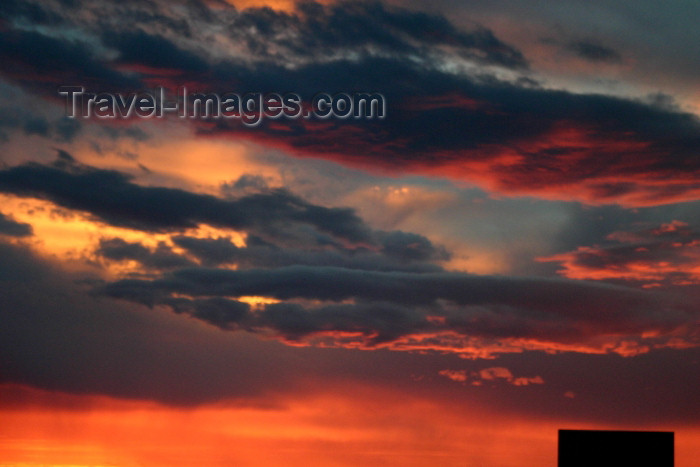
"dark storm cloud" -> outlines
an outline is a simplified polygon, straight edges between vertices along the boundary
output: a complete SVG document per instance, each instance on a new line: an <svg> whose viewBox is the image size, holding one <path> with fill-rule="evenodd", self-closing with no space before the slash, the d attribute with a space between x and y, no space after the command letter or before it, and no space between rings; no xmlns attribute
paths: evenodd
<svg viewBox="0 0 700 467"><path fill-rule="evenodd" d="M252 321L254 326L272 329L283 337L293 341L308 335L324 332L343 333L358 333L366 337L368 346L392 341L403 336L433 328L421 310L387 303L365 303L349 305L332 305L308 309L300 305L288 303L270 304Z"/></svg>
<svg viewBox="0 0 700 467"><path fill-rule="evenodd" d="M50 95L56 91L43 87L48 80L54 87L69 84L97 87L102 90L111 83L112 91L139 88L144 82L120 66L132 66L146 78L148 71L142 67L180 71L187 82L205 82L215 86L223 84L213 77L232 79L227 85L240 84L235 70L222 77L217 69L240 70L244 74L257 69L256 63L291 63L336 60L359 55L365 58L375 56L417 57L427 52L448 56L452 55L486 64L522 68L527 65L520 52L502 42L489 30L480 27L470 31L458 30L443 17L386 6L378 2L346 2L325 6L311 2L301 2L294 14L278 12L266 8L237 11L232 5L221 2L211 6L196 2L183 2L174 10L171 2L134 2L127 5L102 2L88 4L62 5L56 3L10 2L0 11L7 20L20 22L28 20L54 28L58 31L79 28L92 40L77 40L69 34L46 35L33 31L3 28L0 57L14 66L2 70L4 75L25 85L38 86ZM215 38L207 32L210 27L221 29L223 38L237 49L233 55L230 47L224 60L212 52ZM271 77L256 76L264 82ZM117 51L117 57L105 51ZM93 41L101 37L102 45Z"/></svg>
<svg viewBox="0 0 700 467"><path fill-rule="evenodd" d="M629 309L631 305L643 305L647 299L659 299L653 294L644 294L631 289L557 280L479 276L450 272L435 272L427 273L363 271L332 267L290 266L267 270L260 269L238 270L203 268L181 269L154 281L125 280L114 283L107 288L117 290L122 286L148 287L193 295L211 295L234 296L249 295L268 296L284 300L294 298L340 301L353 298L419 305L428 305L442 299L461 305L484 305L496 303L517 307L538 309L554 313L561 312L565 297L570 301L569 314L597 315L614 308Z"/></svg>
<svg viewBox="0 0 700 467"><path fill-rule="evenodd" d="M31 236L33 231L31 225L24 223L18 222L0 212L0 235L5 235L13 237L22 237Z"/></svg>
<svg viewBox="0 0 700 467"><path fill-rule="evenodd" d="M179 255L162 242L156 248L149 248L137 242L128 242L119 238L101 239L95 254L105 259L115 261L135 260L148 269L168 269L197 265L186 256L194 257L201 264L207 266L217 266L233 264L240 268L268 268L293 265L332 266L351 269L368 270L427 272L441 271L440 267L432 262L447 258L441 257L406 258L404 253L397 257L365 248L344 248L339 245L326 245L322 250L314 243L304 245L299 243L295 248L273 244L250 234L246 240L246 246L236 246L231 239L226 237L212 238L200 238L178 235L170 238L175 245L186 250L187 256ZM423 237L417 236L438 252L443 250L433 246ZM381 237L382 232L374 234Z"/></svg>
<svg viewBox="0 0 700 467"><path fill-rule="evenodd" d="M5 27L0 29L0 60L4 64L2 75L33 91L38 91L48 97L57 98L57 88L63 85L76 83L89 87L92 91L122 89L138 89L141 82L112 69L109 65L98 59L87 44L69 39L53 38L34 31L13 30Z"/></svg>
<svg viewBox="0 0 700 467"><path fill-rule="evenodd" d="M371 122L341 121L322 126L290 124L288 132L276 131L272 135L287 143L297 154L323 155L355 165L418 173L426 172L481 182L496 190L542 194L549 197L576 197L599 202L626 201L630 204L653 204L695 197L700 189L696 151L700 138L700 124L695 116L663 109L639 102L601 95L577 95L561 91L522 88L504 83L481 84L462 79L415 72L409 65L378 60L370 65L374 73L391 77L394 94L388 93L391 116L385 120ZM370 79L359 64L335 64L343 76L365 75L358 82ZM445 95L442 105L429 105L435 100L420 94L422 89ZM399 95L403 84L416 86L412 99ZM223 132L232 128L202 129L202 131ZM258 139L259 134L249 130L251 137Z"/></svg>
<svg viewBox="0 0 700 467"><path fill-rule="evenodd" d="M176 236L171 239L178 246L185 249L205 265L212 266L234 263L243 268L260 267L277 267L297 264L319 266L335 266L352 269L371 270L402 270L419 272L436 271L441 269L433 262L448 259L449 255L440 247L435 246L423 236L398 232L375 232L373 236L377 238L379 252L368 248L344 248L340 245L326 245L319 249L316 244L299 245L295 248L273 244L253 235L248 236L245 247L238 247L229 238L198 238L183 236ZM415 242L408 244L398 244L390 243L397 237L404 237Z"/></svg>
<svg viewBox="0 0 700 467"><path fill-rule="evenodd" d="M136 242L128 242L118 238L102 239L96 252L99 255L107 259L118 261L129 260L133 260L137 261L144 266L151 268L164 269L191 266L194 264L182 256L176 254L168 247L161 242L155 249L150 249Z"/></svg>
<svg viewBox="0 0 700 467"><path fill-rule="evenodd" d="M322 234L354 242L371 242L371 231L352 210L347 208L329 208L311 204L283 190L274 190L268 193L253 194L232 200L170 188L141 186L131 181L128 175L115 171L97 169L76 163L59 153L59 158L54 165L44 165L31 163L0 170L0 192L49 200L63 207L84 212L113 225L148 231L162 231L184 229L203 223L215 226L235 228L252 228L272 236L284 235L286 230L298 224L308 225Z"/></svg>
<svg viewBox="0 0 700 467"><path fill-rule="evenodd" d="M354 2L346 1L327 5L310 2L299 2L294 13L279 12L268 8L249 8L238 12L229 4L219 2L212 8L203 3L193 2L181 4L186 13L179 15L169 8L170 2L153 2L135 5L128 11L117 8L115 12L119 17L128 17L136 31L141 27L157 31L171 40L183 36L202 41L212 40L199 25L215 25L225 27L224 36L244 52L244 59L258 61L275 61L322 60L348 54L373 55L419 55L430 49L434 52L442 51L482 63L517 68L526 68L526 61L518 50L502 42L488 29L479 26L467 31L458 29L442 16L387 6L379 2ZM103 30L117 32L103 36L107 42L122 52L122 60L129 62L168 68L174 65L185 69L202 71L205 63L193 54L182 50L168 43L161 37L128 31L123 36L124 26L108 15L102 15L98 21ZM162 57L151 57L149 51L162 52ZM115 9L111 4L103 4L103 10L108 11ZM136 44L140 52L133 49Z"/></svg>
<svg viewBox="0 0 700 467"><path fill-rule="evenodd" d="M175 311L179 313L188 313L194 317L223 329L237 329L239 324L245 324L249 319L249 315L250 305L243 302L217 297L191 300L185 299L177 299L163 303L170 306Z"/></svg>
<svg viewBox="0 0 700 467"><path fill-rule="evenodd" d="M258 34L247 36L251 52L283 59L283 54L272 53L270 49L291 49L295 55L315 54L318 58L342 50L359 51L365 54L421 54L428 47L449 47L454 49L459 56L481 62L519 68L527 65L520 52L497 39L492 32L484 28L466 32L457 29L443 17L419 12L387 7L378 2L340 2L326 6L312 2L300 2L294 16L263 9L249 9L242 12L234 25L254 30Z"/></svg>
<svg viewBox="0 0 700 467"><path fill-rule="evenodd" d="M365 271L330 267L291 266L272 269L229 270L205 268L180 269L153 280L124 279L101 286L101 292L111 297L125 299L149 305L164 304L173 296L215 297L264 296L288 302L277 305L267 305L262 313L253 314L248 322L250 327L270 329L286 338L297 339L320 332L356 332L364 336L367 345L417 334L447 332L478 338L523 338L544 339L550 342L584 342L601 334L633 335L654 329L664 336L693 320L693 312L679 297L628 288L558 280L479 276L448 272L422 273ZM294 304L295 300L337 302L319 307ZM338 302L354 301L347 305ZM442 317L436 321L427 318Z"/></svg>
<svg viewBox="0 0 700 467"><path fill-rule="evenodd" d="M314 155L364 167L414 173L424 172L481 183L492 190L633 205L650 205L699 197L697 148L700 143L700 123L693 115L639 101L600 95L577 94L536 87L530 79L505 82L494 77L484 64L520 70L526 65L521 53L501 41L488 29L460 30L443 17L372 3L343 2L327 6L306 2L291 13L255 8L239 11L224 4L183 3L175 10L169 3L149 2L124 5L99 3L98 30L83 32L103 39L101 44L91 46L62 34L46 35L5 26L0 56L11 66L2 69L5 76L29 87L53 85L49 95L56 99L55 85L70 83L127 92L152 82L174 86L185 83L206 90L250 92L299 92L307 99L317 92L383 92L388 100L388 116L385 120L277 121L250 129L234 121L194 122L201 134L236 134L268 144L283 145L299 155ZM569 44L577 54L589 60L614 60L616 51L594 42L579 40ZM61 9L50 3L43 8L62 18L54 28L90 28L77 20L93 10ZM445 72L447 66L463 59L480 65L476 68ZM10 18L30 14L10 7L5 14Z"/></svg>
<svg viewBox="0 0 700 467"><path fill-rule="evenodd" d="M195 54L181 49L169 41L161 37L148 34L142 31L133 32L108 32L103 35L104 44L120 51L119 62L129 64L136 64L159 68L179 70L190 72L204 71L207 67L207 63Z"/></svg>

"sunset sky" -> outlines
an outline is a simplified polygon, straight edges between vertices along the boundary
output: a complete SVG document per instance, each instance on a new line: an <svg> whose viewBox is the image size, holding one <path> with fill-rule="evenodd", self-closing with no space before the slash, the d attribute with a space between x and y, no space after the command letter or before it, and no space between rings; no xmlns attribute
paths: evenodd
<svg viewBox="0 0 700 467"><path fill-rule="evenodd" d="M517 1L400 0L295 2L291 0L2 0L0 12L0 466L556 466L558 428L675 431L676 467L693 467L700 456L700 180L700 2L611 0ZM123 97L162 88L168 92L298 94L308 112L317 93L378 93L385 97L385 118L264 118L255 126L234 118L131 118L66 117L65 85Z"/></svg>

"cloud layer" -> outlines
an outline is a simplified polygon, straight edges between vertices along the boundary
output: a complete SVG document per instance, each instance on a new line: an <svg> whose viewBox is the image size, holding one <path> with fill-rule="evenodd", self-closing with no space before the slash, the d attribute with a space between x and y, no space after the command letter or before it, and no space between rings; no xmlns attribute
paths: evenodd
<svg viewBox="0 0 700 467"><path fill-rule="evenodd" d="M173 10L160 2L137 4L128 9L100 3L84 9L59 7L57 3L8 3L3 7L5 16L3 61L13 64L3 71L5 78L57 101L56 85L83 85L94 91L125 92L161 84L174 88L183 83L200 91L297 92L309 100L315 92L382 92L387 97L391 119L355 121L278 120L250 130L233 121L195 121L199 134L248 138L285 149L301 156L323 157L375 171L426 173L468 181L507 194L534 194L549 198L643 206L697 199L699 191L696 149L700 140L700 124L695 116L671 107L614 96L574 93L542 87L528 75L526 57L482 26L464 32L442 17L374 3L342 2L326 6L306 1L291 13L258 8L239 11L225 3L186 3ZM615 51L581 40L568 43L567 48L589 60L614 60ZM44 29L21 27L29 18ZM89 18L78 36L68 33Z"/></svg>

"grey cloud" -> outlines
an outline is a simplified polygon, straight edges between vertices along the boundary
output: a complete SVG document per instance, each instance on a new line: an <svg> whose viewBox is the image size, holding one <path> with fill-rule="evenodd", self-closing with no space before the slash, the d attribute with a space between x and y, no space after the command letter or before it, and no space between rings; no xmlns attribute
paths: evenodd
<svg viewBox="0 0 700 467"><path fill-rule="evenodd" d="M237 247L229 238L198 238L183 236L173 236L173 242L199 259L204 265L213 266L229 263L235 263L243 268L260 267L264 268L289 266L297 264L315 266L334 266L352 269L371 270L402 270L420 272L437 271L441 268L432 262L444 258L448 255L440 256L443 250L434 246L424 237L413 234L420 243L408 245L404 250L398 247L388 255L384 246L379 252L366 248L344 248L338 245L330 245L320 249L313 244L296 248L280 246L265 241L255 236L248 236L246 247ZM400 231L394 234L410 236Z"/></svg>
<svg viewBox="0 0 700 467"><path fill-rule="evenodd" d="M31 225L24 223L18 222L0 212L0 235L5 235L13 237L22 237L31 236L33 232Z"/></svg>
<svg viewBox="0 0 700 467"><path fill-rule="evenodd" d="M572 41L566 44L565 49L579 57L592 62L603 62L618 63L622 61L621 55L613 49L590 41L581 40L577 41Z"/></svg>
<svg viewBox="0 0 700 467"><path fill-rule="evenodd" d="M47 199L63 207L88 213L107 223L147 231L160 231L175 230L193 227L200 223L223 227L256 229L271 236L283 236L287 230L294 230L296 224L306 225L323 235L356 242L371 241L371 231L350 208L328 208L311 204L283 190L275 190L268 193L248 195L234 200L227 200L208 195L198 194L179 189L141 186L131 181L129 176L119 172L92 168L60 157L54 165L27 164L0 170L0 192L29 197Z"/></svg>
<svg viewBox="0 0 700 467"><path fill-rule="evenodd" d="M16 102L11 105L3 105L0 109L0 129L19 131L28 136L37 135L46 138L62 141L71 141L80 129L80 123L75 120L70 120L63 118L54 118L50 119L38 113L33 113L20 108L27 103L21 102Z"/></svg>
<svg viewBox="0 0 700 467"><path fill-rule="evenodd" d="M266 305L260 314L253 319L253 326L271 330L290 340L297 340L308 335L327 331L341 333L358 333L364 336L369 346L391 341L409 334L433 329L423 312L418 309L387 303L363 303L352 305L332 305L308 309L300 305L289 303Z"/></svg>
<svg viewBox="0 0 700 467"><path fill-rule="evenodd" d="M113 238L109 239L101 239L96 253L101 256L108 259L117 261L128 260L135 260L147 267L163 269L192 266L192 262L174 252L164 244L160 243L155 249L150 249L136 242L128 242L118 238Z"/></svg>
<svg viewBox="0 0 700 467"><path fill-rule="evenodd" d="M694 311L679 298L672 295L592 283L548 279L478 276L446 272L422 273L365 271L330 267L291 266L268 270L230 270L195 268L178 270L153 280L125 279L104 285L101 290L105 295L143 302L159 303L172 294L200 297L264 296L284 300L354 301L354 305L334 305L320 308L283 305L265 307L262 321L251 321L289 336L295 332L300 336L326 330L347 331L349 322L367 338L377 335L386 336L386 329L373 320L378 316L364 310L395 310L385 316L396 319L395 325L398 330L392 337L408 336L413 333L451 331L466 336L494 338L540 338L557 342L577 342L601 334L634 335L654 328L664 335L682 327L694 319ZM443 316L436 324L428 324L426 316ZM421 317L410 320L407 326L404 317Z"/></svg>

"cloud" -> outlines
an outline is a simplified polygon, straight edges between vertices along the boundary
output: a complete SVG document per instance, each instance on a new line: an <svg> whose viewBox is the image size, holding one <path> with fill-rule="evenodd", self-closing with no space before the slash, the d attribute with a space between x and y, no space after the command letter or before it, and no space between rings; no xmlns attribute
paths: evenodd
<svg viewBox="0 0 700 467"><path fill-rule="evenodd" d="M165 13L163 3L155 2L148 7L142 6L151 15L133 15L137 22L155 19L167 40L174 40L180 31L188 31L191 38L206 42L210 37L206 29L194 27L200 24L227 26L227 30L217 38L225 44L230 44L238 57L255 62L282 62L293 66L304 62L335 60L352 56L416 56L428 50L435 54L453 55L480 63L519 68L526 67L526 61L516 49L502 42L486 28L477 27L469 31L457 29L444 17L385 5L379 2L337 2L327 5L308 1L298 3L294 11L289 13L263 8L252 8L237 10L227 5L217 5L216 12L203 5L188 4L184 8L187 14L175 18L172 12ZM128 32L124 35L106 35L106 42L120 50L122 61L156 67L203 71L205 63L189 51L185 51L165 41L163 37ZM109 30L122 30L124 26L107 20L102 24ZM135 52L131 45L136 39L142 52ZM111 9L111 5L104 5L104 9ZM150 55L151 50L159 53Z"/></svg>
<svg viewBox="0 0 700 467"><path fill-rule="evenodd" d="M271 243L253 235L247 237L245 247L236 246L230 238L198 238L179 235L171 238L173 242L198 259L203 265L214 266L233 264L243 268L260 267L266 268L298 265L321 266L334 266L352 269L373 270L437 271L441 269L435 262L446 259L449 255L441 248L434 245L425 237L398 231L392 232L380 232L374 232L378 245L374 248L345 248L340 245L327 244L319 246L313 242L288 246Z"/></svg>
<svg viewBox="0 0 700 467"><path fill-rule="evenodd" d="M138 89L141 81L129 77L115 70L95 57L88 44L77 41L56 39L34 31L23 31L5 27L0 29L0 57L6 65L3 70L3 76L45 96L57 98L57 86L75 83L92 88L94 91L114 89Z"/></svg>
<svg viewBox="0 0 700 467"><path fill-rule="evenodd" d="M543 348L592 352L613 351L627 356L649 351L653 347L671 345L697 345L697 336L687 325L694 320L694 311L679 297L591 283L534 278L530 279L472 275L447 272L368 271L333 267L287 266L270 269L235 270L204 268L179 269L151 280L125 279L105 284L101 289L102 294L149 305L168 304L172 297L267 297L283 303L263 305L242 323L247 329L269 332L289 342L371 348L381 346L406 350L429 349L487 356L502 352L519 352L526 348ZM638 338L643 333L649 338Z"/></svg>
<svg viewBox="0 0 700 467"><path fill-rule="evenodd" d="M653 228L649 228L636 231L616 231L607 236L607 244L602 245L578 247L575 251L553 255L539 259L540 261L561 263L560 275L574 279L612 280L630 282L646 287L699 284L700 280L700 236L697 230L680 221L673 221Z"/></svg>
<svg viewBox="0 0 700 467"><path fill-rule="evenodd" d="M150 249L137 242L128 242L119 238L112 238L110 239L101 239L96 254L104 258L116 261L131 260L137 261L143 266L159 269L167 269L181 267L193 266L194 263L175 253L165 244L161 242L155 249Z"/></svg>
<svg viewBox="0 0 700 467"><path fill-rule="evenodd" d="M24 237L31 236L33 232L31 225L24 223L14 221L13 219L0 212L0 235L4 235L12 237Z"/></svg>
<svg viewBox="0 0 700 467"><path fill-rule="evenodd" d="M319 91L336 92L374 91L386 94L389 116L383 120L304 121L276 120L252 129L224 120L192 122L200 135L243 137L302 156L324 157L367 170L434 175L477 183L490 190L508 194L530 194L548 198L642 206L697 199L700 194L695 153L700 137L700 124L694 115L621 97L575 93L539 87L522 72L526 62L519 50L505 44L487 29L460 30L443 17L372 3L342 2L327 6L303 2L291 13L252 8L241 11L227 5L183 4L176 10L159 1L122 8L100 2L99 22L77 39L66 32L74 28L91 28L78 21L90 12L37 6L62 19L48 34L6 27L0 55L11 66L4 69L3 76L31 89L41 88L55 101L55 86L70 83L122 93L157 84L175 87L182 83L205 90L252 92L299 92L307 99ZM608 48L586 41L573 42L578 53L601 61L615 55ZM30 14L8 6L10 17ZM136 40L147 48L140 52L131 46ZM495 68L508 68L508 73L495 72ZM146 53L157 48L162 54Z"/></svg>
<svg viewBox="0 0 700 467"><path fill-rule="evenodd" d="M574 54L583 59L593 62L600 62L619 63L622 59L619 53L613 49L590 41L578 40L580 41L572 41L566 44L566 50Z"/></svg>
<svg viewBox="0 0 700 467"><path fill-rule="evenodd" d="M3 261L0 265L0 360L3 370L0 381L73 394L101 394L119 398L154 400L170 405L187 406L222 401L247 405L281 403L302 394L344 391L364 387L384 388L397 395L409 390L420 397L449 404L462 401L515 414L561 417L584 421L612 421L624 419L632 423L652 423L696 420L699 406L695 394L698 356L698 348L656 350L630 359L614 355L568 352L555 354L532 351L499 354L498 363L485 367L482 360L460 360L456 355L434 352L369 352L346 349L290 346L255 336L236 327L253 311L245 305L217 297L196 298L192 303L182 302L179 314L165 313L159 306L151 310L87 293L91 282L48 263L22 247L0 244ZM495 377L487 382L511 384L456 385L448 378L431 379L437 368L460 368L452 373L478 378L483 370L497 367L508 368L514 379ZM513 387L518 378L531 378L532 391ZM369 323L395 319L389 310L375 315ZM576 391L576 404L560 396L567 391ZM353 325L351 307L346 307L344 318L348 326ZM227 329L225 333L201 320ZM330 309L322 320L331 321ZM536 375L540 377L547 384L537 384ZM280 319L285 318L284 310L278 309Z"/></svg>
<svg viewBox="0 0 700 467"><path fill-rule="evenodd" d="M453 381L459 382L464 384L469 381L472 386L480 386L487 382L505 382L514 386L525 386L535 384L544 384L544 380L540 376L528 377L514 377L513 373L508 368L502 367L491 367L476 371L469 372L466 370L442 370L437 373Z"/></svg>
<svg viewBox="0 0 700 467"><path fill-rule="evenodd" d="M206 71L207 66L206 62L196 54L182 49L160 36L148 34L139 30L134 31L123 31L119 32L109 31L105 32L102 37L104 44L119 51L119 57L117 61L118 65L136 65L164 70L196 72Z"/></svg>
<svg viewBox="0 0 700 467"><path fill-rule="evenodd" d="M372 229L350 208L326 207L310 203L286 190L266 188L262 190L224 198L200 194L179 189L139 185L129 176L121 172L101 169L78 163L68 152L58 149L58 156L52 164L29 163L0 170L0 192L18 196L48 200L61 207L81 212L105 224L153 233L158 232L172 233L170 245L161 242L155 249L123 238L102 238L95 253L102 258L117 261L133 260L148 268L163 269L202 265L211 266L236 264L240 267L275 267L296 265L331 266L367 270L440 271L437 263L449 259L449 253L422 235L399 231L377 231ZM237 246L229 237L203 238L180 233L201 224L244 231L247 235L246 246ZM185 250L186 254L174 252L175 246Z"/></svg>
<svg viewBox="0 0 700 467"><path fill-rule="evenodd" d="M387 346L404 349L433 348L479 355L551 346L562 349L633 354L668 344L674 335L687 345L695 345L695 339L685 326L694 316L679 297L628 288L554 279L473 275L443 270L438 264L449 258L449 253L423 236L409 232L372 230L351 209L319 207L283 190L264 189L237 197L223 198L164 187L138 185L123 173L79 164L69 153L60 150L57 160L49 165L30 163L0 170L0 191L17 196L44 198L64 208L81 211L104 223L149 232L166 232L165 240L151 246L118 237L103 237L93 252L106 265L133 261L149 272L149 279L124 278L101 285L102 293L153 307L161 305L227 329L242 329L275 335L287 342L370 347ZM196 237L181 232L200 223L237 229L247 235L245 245L238 245L229 237ZM240 297L264 297L282 303L262 305L251 311ZM656 336L650 340L633 337L641 332Z"/></svg>
<svg viewBox="0 0 700 467"><path fill-rule="evenodd" d="M27 102L11 100L0 105L0 140L9 140L9 136L2 130L21 131L24 135L29 136L35 135L60 141L71 141L80 130L80 122L76 120L72 120L65 118L52 118L51 120L37 112L30 112L22 107L28 106Z"/></svg>
<svg viewBox="0 0 700 467"><path fill-rule="evenodd" d="M171 233L169 242L150 247L116 237L102 239L95 252L104 262L134 260L152 272L148 279L125 278L100 285L102 294L151 306L162 305L227 329L242 329L273 335L289 343L374 348L381 346L407 350L423 348L486 356L532 348L549 348L634 355L668 345L697 345L697 337L687 326L696 319L693 310L678 296L600 284L553 279L480 276L442 270L437 263L449 257L447 252L420 235L398 231L373 231L351 209L322 207L303 200L287 191L266 189L236 198L223 198L164 187L138 185L122 172L99 169L77 163L68 153L62 152L52 165L26 164L0 170L0 191L17 196L44 198L62 207L81 211L106 224L151 232ZM180 233L199 224L235 229L248 233L246 246L237 246L229 237L197 238ZM264 297L282 303L269 303L247 313L241 297Z"/></svg>
<svg viewBox="0 0 700 467"><path fill-rule="evenodd" d="M293 13L274 11L268 8L251 8L240 11L223 2L208 4L186 2L173 9L170 2L131 3L127 9L107 2L69 4L10 1L3 7L5 15L19 23L28 19L44 27L43 33L6 28L3 32L7 48L0 50L0 56L18 65L12 70L6 70L5 75L28 85L49 91L41 82L39 70L50 71L62 84L75 83L97 87L102 90L109 83L116 87L139 85L132 72L137 71L146 83L151 76L167 78L169 72L183 73L183 78L227 79L220 72L225 72L238 82L259 65L281 63L291 68L310 63L374 57L417 57L428 51L435 58L454 57L483 64L517 68L526 68L526 61L516 49L502 42L488 29L481 27L468 31L458 29L442 16L387 6L379 2L339 2L326 6L313 2L300 2ZM68 32L76 29L84 33L76 35ZM273 76L258 76L268 82ZM238 67L242 73L233 72L232 67Z"/></svg>
<svg viewBox="0 0 700 467"><path fill-rule="evenodd" d="M254 194L231 200L171 188L142 186L135 183L125 174L115 171L99 169L79 164L62 156L58 159L52 166L30 163L0 170L0 192L27 197L33 197L51 201L62 207L84 212L112 225L153 232L180 230L196 226L201 223L219 227L255 229L261 233L273 236L283 236L288 230L291 234L295 226L306 225L316 230L320 236L325 235L330 241L371 242L370 231L350 208L328 208L308 203L284 190L276 190L266 193Z"/></svg>
<svg viewBox="0 0 700 467"><path fill-rule="evenodd" d="M466 370L451 370L447 369L445 370L440 370L438 373L443 376L447 377L447 378L457 382L466 382L468 378Z"/></svg>

